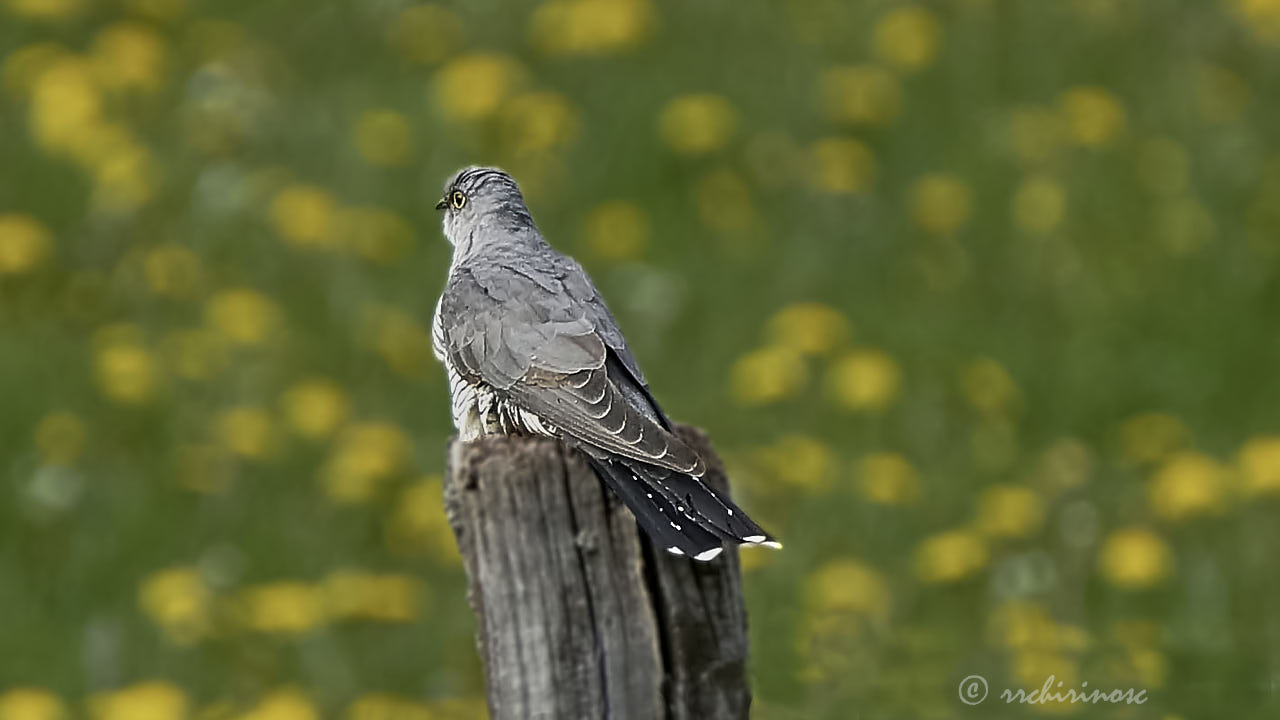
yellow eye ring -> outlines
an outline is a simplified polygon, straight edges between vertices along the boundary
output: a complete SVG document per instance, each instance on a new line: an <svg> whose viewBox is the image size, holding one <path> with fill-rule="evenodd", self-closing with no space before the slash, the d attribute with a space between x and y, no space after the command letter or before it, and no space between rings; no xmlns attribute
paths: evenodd
<svg viewBox="0 0 1280 720"><path fill-rule="evenodd" d="M456 210L461 210L465 205L467 201L467 197L460 191L455 190L450 197L451 206Z"/></svg>

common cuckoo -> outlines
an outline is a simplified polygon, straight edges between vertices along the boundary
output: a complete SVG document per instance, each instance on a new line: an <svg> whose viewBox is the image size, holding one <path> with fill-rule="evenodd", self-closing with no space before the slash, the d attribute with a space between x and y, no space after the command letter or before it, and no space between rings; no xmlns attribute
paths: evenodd
<svg viewBox="0 0 1280 720"><path fill-rule="evenodd" d="M613 317L590 278L575 260L553 249L540 234L512 176L495 168L469 167L452 176L437 207L443 214L443 231L454 248L447 283L435 309L432 327L433 349L447 370L452 400L452 417L461 439L471 440L490 434L529 434L555 437L584 454L602 480L622 500L648 535L667 551L705 561L717 557L726 542L780 547L776 541L728 498L712 490L701 479L707 468L702 458L672 432L672 424L656 402L635 359Z"/></svg>

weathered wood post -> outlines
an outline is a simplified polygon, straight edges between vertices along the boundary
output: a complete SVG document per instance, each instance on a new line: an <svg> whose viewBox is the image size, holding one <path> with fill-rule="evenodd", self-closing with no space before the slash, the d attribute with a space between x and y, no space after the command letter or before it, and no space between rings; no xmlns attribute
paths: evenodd
<svg viewBox="0 0 1280 720"><path fill-rule="evenodd" d="M445 492L446 509L464 561L471 605L478 619L478 646L485 668L489 710L493 720L591 720L596 719L741 720L747 718L750 698L746 677L748 643L737 552L727 551L711 563L699 563L652 548L626 509L606 490L583 459L552 440L532 438L488 438L474 443L452 443ZM704 433L682 426L678 433L708 460L707 483L727 493L727 478Z"/></svg>

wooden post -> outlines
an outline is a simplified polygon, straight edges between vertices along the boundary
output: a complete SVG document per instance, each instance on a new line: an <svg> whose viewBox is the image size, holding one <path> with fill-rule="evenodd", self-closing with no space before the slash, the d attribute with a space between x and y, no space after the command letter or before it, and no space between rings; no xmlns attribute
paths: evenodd
<svg viewBox="0 0 1280 720"><path fill-rule="evenodd" d="M500 437L451 445L445 492L446 508L467 572L469 600L478 620L477 644L485 667L489 710L493 720L565 719L740 720L747 718L750 696L746 681L747 635L737 551L731 548L711 563L700 563L652 548L630 514L602 484L582 458L552 439ZM719 491L728 491L723 469L702 432L681 426L679 433L709 461L706 481Z"/></svg>

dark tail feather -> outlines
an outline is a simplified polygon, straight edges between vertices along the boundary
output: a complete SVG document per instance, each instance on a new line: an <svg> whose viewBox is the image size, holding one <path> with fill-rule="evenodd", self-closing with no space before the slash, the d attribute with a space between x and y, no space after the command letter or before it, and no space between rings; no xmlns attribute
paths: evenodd
<svg viewBox="0 0 1280 720"><path fill-rule="evenodd" d="M697 560L711 560L721 552L726 541L744 544L763 544L778 548L777 542L727 498L723 498L696 478L660 468L616 461L591 459L597 473L632 512L638 523L655 543L672 553L687 555Z"/></svg>
<svg viewBox="0 0 1280 720"><path fill-rule="evenodd" d="M592 459L592 463L597 473L631 511L639 525L654 542L673 554L680 554L703 560L710 560L722 550L721 538L697 524L684 519L661 493L655 493L636 477L628 467L611 461Z"/></svg>
<svg viewBox="0 0 1280 720"><path fill-rule="evenodd" d="M772 547L778 545L777 541L728 498L709 487L699 478L655 466L643 466L638 469L640 475L649 485L660 488L679 513L710 529L726 539L743 544L764 544Z"/></svg>

